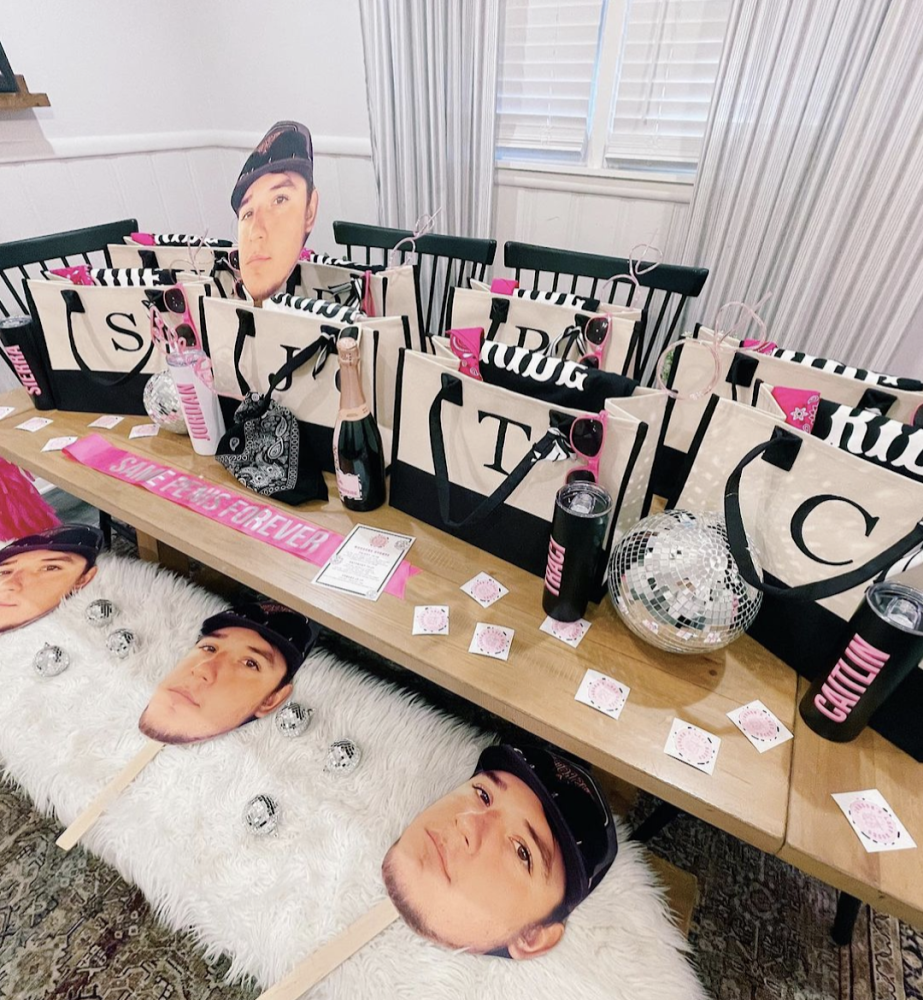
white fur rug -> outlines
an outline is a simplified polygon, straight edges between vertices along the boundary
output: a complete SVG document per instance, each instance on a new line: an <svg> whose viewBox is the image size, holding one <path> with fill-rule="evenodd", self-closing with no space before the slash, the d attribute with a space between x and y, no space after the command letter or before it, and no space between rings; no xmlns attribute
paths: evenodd
<svg viewBox="0 0 923 1000"><path fill-rule="evenodd" d="M316 652L296 677L295 699L315 709L311 727L298 739L285 738L270 717L202 745L165 748L88 834L82 846L97 853L140 888L170 928L192 931L210 953L232 955L231 976L269 985L385 895L378 872L383 855L413 814L469 778L480 750L490 739L325 652ZM223 602L149 565L104 555L97 578L50 616L0 638L0 763L41 809L69 823L143 743L136 722L156 682L196 640L200 622ZM639 847L622 837L617 860L599 889L571 916L562 943L544 958L523 962L451 953L420 939L399 921L314 989L312 999L402 998L504 1000L620 1000L696 1000L703 995ZM246 802L261 792L277 798L282 819L274 836L255 838L241 820ZM353 738L364 752L361 765L349 775L323 773L325 751L333 739ZM68 649L72 666L56 678L40 678L31 667L34 653L46 640ZM107 631L122 626L136 630L141 646L128 660L118 660L104 649ZM116 623L98 630L83 618L87 603L106 596L121 610Z"/></svg>

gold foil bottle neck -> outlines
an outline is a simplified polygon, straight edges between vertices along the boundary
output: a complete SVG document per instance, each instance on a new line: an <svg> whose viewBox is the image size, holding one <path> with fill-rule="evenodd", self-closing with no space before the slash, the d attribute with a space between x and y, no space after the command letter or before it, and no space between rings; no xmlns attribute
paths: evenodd
<svg viewBox="0 0 923 1000"><path fill-rule="evenodd" d="M341 364L356 365L359 363L359 348L358 341L352 338L343 338L337 341L337 352Z"/></svg>

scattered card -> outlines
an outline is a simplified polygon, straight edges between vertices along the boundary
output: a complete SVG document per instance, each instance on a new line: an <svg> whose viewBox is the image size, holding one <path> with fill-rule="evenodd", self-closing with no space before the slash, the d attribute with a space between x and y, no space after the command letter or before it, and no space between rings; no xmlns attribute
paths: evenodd
<svg viewBox="0 0 923 1000"><path fill-rule="evenodd" d="M337 591L358 596L371 601L377 601L415 540L414 537L369 526L356 525L316 575L313 582Z"/></svg>
<svg viewBox="0 0 923 1000"><path fill-rule="evenodd" d="M502 584L487 574L482 572L477 575L466 583L460 589L486 609L509 592Z"/></svg>
<svg viewBox="0 0 923 1000"><path fill-rule="evenodd" d="M915 848L917 846L880 792L876 788L863 791L833 794L832 796L845 815L866 851L872 853Z"/></svg>
<svg viewBox="0 0 923 1000"><path fill-rule="evenodd" d="M72 444L78 440L77 436L64 436L51 439L46 443L42 449L43 452L59 451Z"/></svg>
<svg viewBox="0 0 923 1000"><path fill-rule="evenodd" d="M793 735L769 709L758 699L746 705L727 713L728 717L760 753L791 739Z"/></svg>
<svg viewBox="0 0 923 1000"><path fill-rule="evenodd" d="M20 424L15 428L31 432L35 432L51 424L52 420L48 418L37 417L33 417Z"/></svg>
<svg viewBox="0 0 923 1000"><path fill-rule="evenodd" d="M159 431L159 426L155 424L143 424L132 427L129 434L129 439L140 438L156 437Z"/></svg>
<svg viewBox="0 0 923 1000"><path fill-rule="evenodd" d="M664 750L666 754L709 774L713 773L721 742L720 738L696 726L674 718Z"/></svg>
<svg viewBox="0 0 923 1000"><path fill-rule="evenodd" d="M2 406L0 409L0 420L4 419L15 411L15 407L9 406Z"/></svg>
<svg viewBox="0 0 923 1000"><path fill-rule="evenodd" d="M469 648L469 652L504 660L508 658L515 630L491 624L477 623Z"/></svg>
<svg viewBox="0 0 923 1000"><path fill-rule="evenodd" d="M118 415L103 415L91 422L88 426L91 427L97 427L107 429L111 429L118 425L124 418Z"/></svg>
<svg viewBox="0 0 923 1000"><path fill-rule="evenodd" d="M412 635L449 635L449 606L444 606L415 606Z"/></svg>
<svg viewBox="0 0 923 1000"><path fill-rule="evenodd" d="M589 621L582 619L572 622L560 622L547 616L539 629L544 632L551 635L572 647L576 648L580 643L591 625Z"/></svg>
<svg viewBox="0 0 923 1000"><path fill-rule="evenodd" d="M630 693L630 688L613 678L589 668L586 672L575 696L575 700L584 703L614 719L618 719Z"/></svg>

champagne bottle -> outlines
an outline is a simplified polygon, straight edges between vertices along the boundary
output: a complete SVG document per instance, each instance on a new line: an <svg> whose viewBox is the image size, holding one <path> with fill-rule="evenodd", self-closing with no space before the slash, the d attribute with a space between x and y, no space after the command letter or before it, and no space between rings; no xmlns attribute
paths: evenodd
<svg viewBox="0 0 923 1000"><path fill-rule="evenodd" d="M377 508L385 502L385 464L381 436L375 419L363 395L359 372L359 349L357 340L346 337L339 340L337 346L340 370L340 406L333 434L335 468L338 492L345 507L355 511L369 511Z"/></svg>

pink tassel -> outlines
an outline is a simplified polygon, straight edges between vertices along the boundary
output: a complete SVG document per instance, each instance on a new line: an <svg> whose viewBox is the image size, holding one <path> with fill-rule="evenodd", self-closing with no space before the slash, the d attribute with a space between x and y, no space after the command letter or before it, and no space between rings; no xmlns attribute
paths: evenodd
<svg viewBox="0 0 923 1000"><path fill-rule="evenodd" d="M61 524L52 508L43 500L25 472L0 457L0 541L7 541L42 531Z"/></svg>

